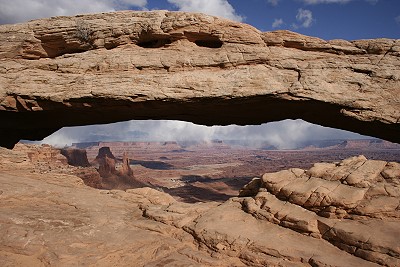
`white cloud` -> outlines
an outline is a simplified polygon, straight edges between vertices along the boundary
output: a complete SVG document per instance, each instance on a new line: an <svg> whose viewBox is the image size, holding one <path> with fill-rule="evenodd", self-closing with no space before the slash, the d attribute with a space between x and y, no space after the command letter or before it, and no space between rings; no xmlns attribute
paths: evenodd
<svg viewBox="0 0 400 267"><path fill-rule="evenodd" d="M0 24L23 22L28 20L54 16L83 14L87 13L106 12L130 8L133 7L144 9L148 0L115 0L113 1L103 0L32 0L28 1L24 0L14 0L10 1L6 0L0 0Z"/></svg>
<svg viewBox="0 0 400 267"><path fill-rule="evenodd" d="M278 28L284 24L284 21L281 19L275 19L273 23L272 24L272 28Z"/></svg>
<svg viewBox="0 0 400 267"><path fill-rule="evenodd" d="M231 6L227 0L168 0L168 2L176 6L180 11L195 12L199 12L207 14L216 16L220 16L226 18L237 21L243 21L244 18L236 13L235 9Z"/></svg>
<svg viewBox="0 0 400 267"><path fill-rule="evenodd" d="M277 6L280 0L267 0L268 3L273 6Z"/></svg>
<svg viewBox="0 0 400 267"><path fill-rule="evenodd" d="M307 141L317 140L338 139L351 139L363 137L358 134L311 124L301 120L287 120L259 125L239 126L233 125L208 127L182 121L150 120L142 121L135 120L131 121L110 124L74 127L65 127L46 138L41 142L61 147L76 142L105 141L203 141L208 142L215 139L224 140L242 140L254 147L258 147L266 143L273 145L281 149L286 149L295 148Z"/></svg>
<svg viewBox="0 0 400 267"><path fill-rule="evenodd" d="M312 12L309 10L304 9L300 8L299 10L298 8L298 12L296 16L296 19L300 25L296 24L291 25L296 29L300 27L307 28L311 26L314 20L313 17Z"/></svg>

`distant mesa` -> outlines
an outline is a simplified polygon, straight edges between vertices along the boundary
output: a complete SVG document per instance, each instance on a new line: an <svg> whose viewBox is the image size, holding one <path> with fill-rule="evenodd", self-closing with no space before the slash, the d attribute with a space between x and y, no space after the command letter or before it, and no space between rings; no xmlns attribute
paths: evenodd
<svg viewBox="0 0 400 267"><path fill-rule="evenodd" d="M97 159L102 159L106 157L113 159L115 159L115 157L112 152L111 153L110 147L102 147L98 150L98 154L96 158Z"/></svg>
<svg viewBox="0 0 400 267"><path fill-rule="evenodd" d="M192 141L187 140L185 141L171 141L167 142L161 141L147 141L149 142L137 141L93 142L73 143L71 147L81 148L85 148L88 154L89 161L94 159L100 154L106 153L111 158L116 154L118 158L122 158L124 152L130 153L131 152L139 153L152 151L182 153L192 151L214 149L234 149L232 148L248 149L279 150L279 148L266 141L258 140L219 140L208 142L192 140ZM342 139L326 140L309 140L304 142L300 142L293 149L300 149L304 150L311 149L358 149L362 150L369 149L400 149L400 144L398 144L383 140L371 138L372 139L358 139L346 140Z"/></svg>
<svg viewBox="0 0 400 267"><path fill-rule="evenodd" d="M116 168L116 159L112 153L110 149L110 147L101 147L98 152L98 154L96 157L95 161L98 165L98 170L101 177L106 178L116 174L117 173Z"/></svg>

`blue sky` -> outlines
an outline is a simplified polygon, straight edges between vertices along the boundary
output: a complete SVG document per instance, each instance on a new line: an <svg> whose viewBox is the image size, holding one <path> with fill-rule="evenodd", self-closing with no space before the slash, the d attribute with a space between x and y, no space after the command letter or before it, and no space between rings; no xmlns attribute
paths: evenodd
<svg viewBox="0 0 400 267"><path fill-rule="evenodd" d="M292 30L304 34L319 37L325 39L345 39L349 40L386 37L396 39L400 38L400 0L394 0L12 0L0 0L0 24L21 22L31 19L60 15L69 15L126 9L141 10L166 9L171 10L196 11L225 17L250 24L263 31L282 29ZM21 6L23 6L27 12L21 12Z"/></svg>
<svg viewBox="0 0 400 267"><path fill-rule="evenodd" d="M325 39L345 39L350 40L359 39L384 37L389 38L400 38L400 23L396 22L396 18L400 13L400 0L390 0L368 1L364 0L342 1L331 1L332 3L309 4L305 1L282 0L278 1L254 0L230 0L230 2L238 14L245 17L245 22L253 25L261 30L266 31L277 29L286 29L293 30L308 35L316 36ZM309 11L312 17L310 25L302 25L302 21L295 19L300 10ZM273 22L280 19L284 22L279 27L273 28L272 26ZM294 24L301 27L296 28ZM275 6L270 3L276 3Z"/></svg>
<svg viewBox="0 0 400 267"><path fill-rule="evenodd" d="M235 15L242 18L243 22L250 24L263 31L269 31L277 29L286 29L296 31L308 35L316 36L325 39L343 39L352 40L356 39L379 38L383 37L396 39L400 38L400 0L229 0L227 1L214 1L217 2L227 2L233 7ZM158 8L178 10L181 6L172 4L175 2L195 2L193 1L154 1L148 0L148 8ZM304 14L302 19L300 14Z"/></svg>
<svg viewBox="0 0 400 267"><path fill-rule="evenodd" d="M28 20L53 16L115 11L127 9L138 10L148 10L159 9L200 12L220 16L250 24L263 31L267 31L285 29L324 39L345 39L350 40L376 38L400 38L400 0L11 0L0 0L0 24L24 22ZM207 140L219 138L230 139L265 140L281 148L288 148L295 147L297 143L312 139L365 138L357 134L310 124L300 120L287 120L285 121L253 126L206 127L178 121L133 121L116 123L112 125L96 126L88 126L64 128L44 140L44 142L56 145L63 145L83 141L97 141L94 136L105 136L110 139L109 133L114 132L115 140L135 140L128 134L140 131L149 133L148 138L155 140L169 140L198 139Z"/></svg>

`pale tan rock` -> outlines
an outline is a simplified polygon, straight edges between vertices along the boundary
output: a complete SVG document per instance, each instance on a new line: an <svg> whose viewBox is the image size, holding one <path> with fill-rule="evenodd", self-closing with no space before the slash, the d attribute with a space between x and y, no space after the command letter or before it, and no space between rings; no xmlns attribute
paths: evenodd
<svg viewBox="0 0 400 267"><path fill-rule="evenodd" d="M340 250L323 240L308 237L294 231L276 225L267 221L259 220L250 215L240 211L241 204L233 199L213 209L211 209L195 220L184 228L197 237L199 241L217 254L227 253L229 255L239 257L245 260L246 266L288 266L292 265L297 266L310 264L314 261L320 261L321 266L347 266L351 265L376 266L375 264L362 260Z"/></svg>
<svg viewBox="0 0 400 267"><path fill-rule="evenodd" d="M257 194L261 185L261 179L256 177L257 178L254 178L240 190L239 195L241 197L253 196Z"/></svg>
<svg viewBox="0 0 400 267"><path fill-rule="evenodd" d="M387 266L398 266L400 262L400 244L398 238L400 231L400 192L398 171L400 166L397 162L387 162L375 160L367 160L363 155L346 159L338 163L317 163L310 170L301 172L296 175L290 170L264 174L257 194L242 200L243 210L251 214L257 219L270 222L286 228L291 229L314 238L325 240L342 250L356 256L375 263Z"/></svg>
<svg viewBox="0 0 400 267"><path fill-rule="evenodd" d="M144 216L153 220L162 222L166 224L181 228L194 220L198 217L204 212L219 205L216 203L201 203L191 204L178 202L174 202L169 205L147 206L149 207L144 208Z"/></svg>
<svg viewBox="0 0 400 267"><path fill-rule="evenodd" d="M318 216L314 213L305 209L300 206L295 205L288 202L281 201L271 194L267 192L260 192L254 198L248 198L243 201L245 211L260 219L269 221L294 230L304 233L320 235L320 232L318 228Z"/></svg>
<svg viewBox="0 0 400 267"><path fill-rule="evenodd" d="M118 12L43 19L20 24L0 26L0 116L3 122L0 131L1 146L11 147L20 139L40 139L64 126L104 123L133 119L179 119L207 125L254 124L291 118L300 118L317 124L348 130L399 142L400 94L400 41L388 39L349 41L339 40L327 41L287 31L279 31L263 33L248 25L201 14L163 11L142 12L122 11Z"/></svg>
<svg viewBox="0 0 400 267"><path fill-rule="evenodd" d="M136 189L129 192L117 191L104 191L85 186L79 177L54 172L50 173L31 172L25 169L0 171L0 182L2 186L0 192L0 266L9 266L128 266L132 265L139 266L191 266L232 266L229 257L213 258L207 252L198 250L191 235L182 230L169 225L143 218L141 205L164 203L174 201L171 196L151 189Z"/></svg>
<svg viewBox="0 0 400 267"><path fill-rule="evenodd" d="M382 176L386 179L391 179L395 180L392 182L394 182L400 178L400 163L396 162L391 162L389 163L388 163L384 170L381 172Z"/></svg>

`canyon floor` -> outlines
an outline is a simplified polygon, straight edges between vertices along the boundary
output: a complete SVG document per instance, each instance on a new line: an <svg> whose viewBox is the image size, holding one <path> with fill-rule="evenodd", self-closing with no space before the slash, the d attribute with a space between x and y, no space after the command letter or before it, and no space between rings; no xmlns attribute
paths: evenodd
<svg viewBox="0 0 400 267"><path fill-rule="evenodd" d="M380 266L400 266L400 178L399 149L355 147L282 151L243 149L233 148L222 143L211 146L199 144L179 148L173 143L156 144L146 143L131 145L120 143L108 144L110 154L101 162L99 152L100 143L91 146L74 158L76 165L83 154L93 166L71 166L68 162L72 158L63 156L60 150L46 145L39 146L19 144L12 150L0 148L0 266ZM139 184L142 188L129 188ZM87 184L96 185L95 189Z"/></svg>
<svg viewBox="0 0 400 267"><path fill-rule="evenodd" d="M130 165L136 179L149 184L171 195L178 200L188 203L214 201L225 201L238 195L239 190L254 177L261 177L264 173L280 171L290 168L299 168L308 169L316 162L336 162L353 156L364 155L369 159L379 159L387 161L400 161L400 146L389 142L372 140L354 140L332 141L331 145L320 148L315 145L294 150L279 150L257 149L244 145L232 144L222 141L204 142L101 142L90 144L75 144L85 148L89 162L93 162L97 156L101 147L108 147L116 160L117 169L118 168L125 152L130 159ZM121 181L102 186L107 189L127 189L137 186L137 183L125 183Z"/></svg>

